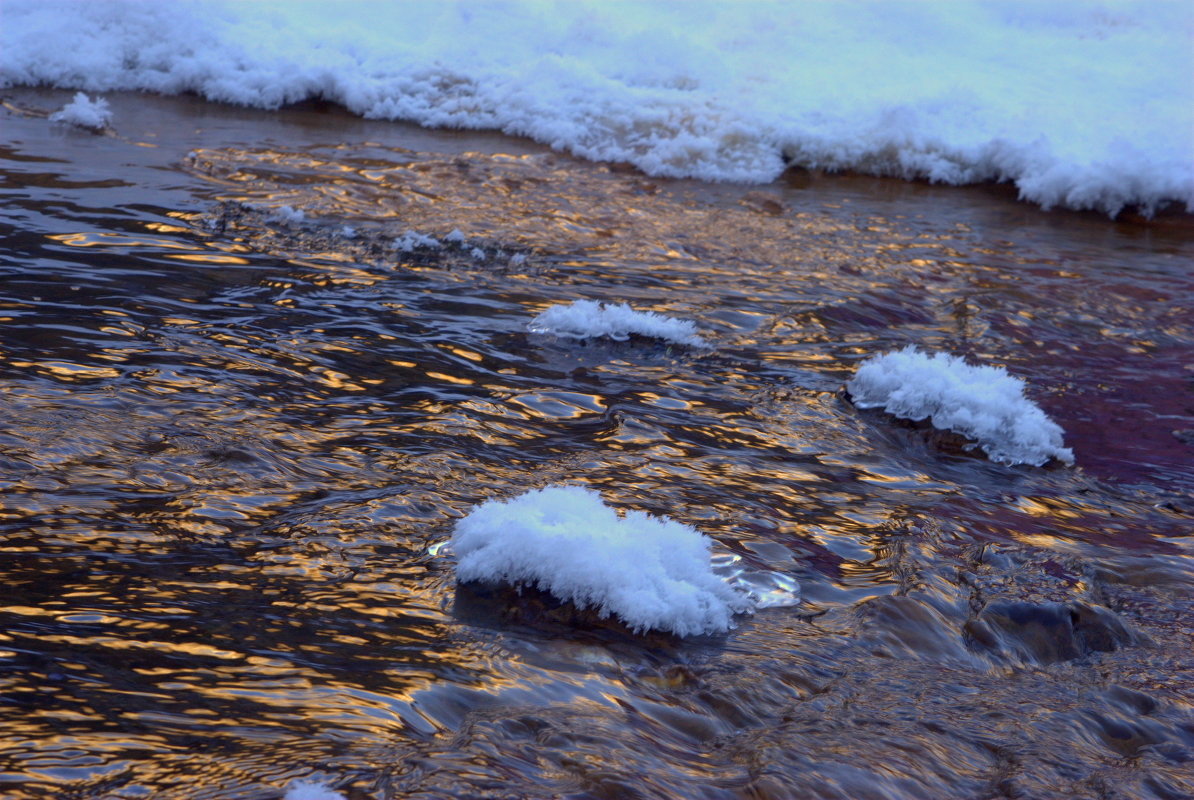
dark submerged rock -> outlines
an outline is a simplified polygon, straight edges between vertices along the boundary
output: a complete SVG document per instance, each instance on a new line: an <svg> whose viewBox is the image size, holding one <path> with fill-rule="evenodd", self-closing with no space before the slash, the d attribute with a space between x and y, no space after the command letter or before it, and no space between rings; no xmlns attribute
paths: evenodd
<svg viewBox="0 0 1194 800"><path fill-rule="evenodd" d="M979 615L966 623L965 632L972 647L992 652L1015 655L1027 661L1046 664L1077 659L1094 652L1107 652L1130 645L1134 640L1132 634L1112 611L1079 603L1034 603L1009 601L988 604Z"/></svg>

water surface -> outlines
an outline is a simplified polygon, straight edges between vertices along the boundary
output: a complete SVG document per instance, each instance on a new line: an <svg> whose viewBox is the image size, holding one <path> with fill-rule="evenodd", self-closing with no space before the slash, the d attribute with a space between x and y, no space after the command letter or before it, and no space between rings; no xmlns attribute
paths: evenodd
<svg viewBox="0 0 1194 800"><path fill-rule="evenodd" d="M622 166L589 164L502 137L427 132L307 107L273 115L136 95L110 97L117 129L102 137L53 126L35 111L59 108L66 94L13 94L3 113L0 287L0 794L13 798L278 798L292 779L319 780L351 797L1180 797L1194 794L1191 612L1194 461L1194 241L1183 223L1146 226L1022 206L1000 193L801 173L764 188L653 180ZM724 637L637 636L536 597L455 585L447 542L454 522L477 503L563 481L599 488L609 505L669 516L700 529L745 570L801 585L799 605L761 610ZM862 358L909 344L1007 367L1065 432L1077 466L1004 467L925 429L852 408L841 388ZM709 350L644 339L575 341L527 332L535 312L580 298L620 302L696 322ZM438 249L394 247L407 230L464 243Z"/></svg>

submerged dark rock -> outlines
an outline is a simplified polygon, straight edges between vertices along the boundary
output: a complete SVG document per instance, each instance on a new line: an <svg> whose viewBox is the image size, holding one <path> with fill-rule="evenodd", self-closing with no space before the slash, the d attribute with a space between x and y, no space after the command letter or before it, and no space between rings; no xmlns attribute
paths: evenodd
<svg viewBox="0 0 1194 800"><path fill-rule="evenodd" d="M1134 636L1114 613L1107 609L1079 603L1039 603L1001 601L988 604L979 615L966 623L965 633L969 643L977 649L1016 656L1027 661L1046 664L1077 659L1094 652L1108 652L1133 644Z"/></svg>

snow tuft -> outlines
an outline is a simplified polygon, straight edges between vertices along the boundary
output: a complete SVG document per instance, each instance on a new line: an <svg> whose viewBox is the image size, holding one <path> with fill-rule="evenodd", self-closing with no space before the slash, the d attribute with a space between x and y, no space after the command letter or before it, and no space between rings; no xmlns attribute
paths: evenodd
<svg viewBox="0 0 1194 800"><path fill-rule="evenodd" d="M106 100L97 97L93 102L84 92L78 92L70 103L66 104L62 109L50 115L49 119L54 122L59 122L99 132L109 126L112 116Z"/></svg>
<svg viewBox="0 0 1194 800"><path fill-rule="evenodd" d="M269 219L291 224L300 224L305 218L305 212L301 209L296 209L288 205L283 205L274 210L269 216Z"/></svg>
<svg viewBox="0 0 1194 800"><path fill-rule="evenodd" d="M527 326L532 332L553 334L558 336L576 338L605 337L619 341L628 339L632 334L663 339L674 343L695 346L705 346L704 341L699 337L694 323L650 312L635 311L627 304L611 305L589 300L578 300L568 305L552 306L537 315Z"/></svg>
<svg viewBox="0 0 1194 800"><path fill-rule="evenodd" d="M916 421L928 418L935 428L951 431L976 440L981 449L995 462L1041 466L1051 458L1070 464L1074 461L1072 450L1063 447L1063 430L1024 395L1024 380L1012 376L1002 367L968 365L962 358L942 353L927 355L909 346L901 350L869 358L862 363L846 386L855 405L861 408L880 408L896 416Z"/></svg>
<svg viewBox="0 0 1194 800"><path fill-rule="evenodd" d="M409 252L418 248L437 249L442 245L439 241L433 237L413 231L408 229L401 237L397 237L394 241L394 245L400 252Z"/></svg>
<svg viewBox="0 0 1194 800"><path fill-rule="evenodd" d="M682 636L726 631L733 626L733 614L753 612L754 602L744 593L736 590L711 571L711 541L694 529L678 522L633 510L620 514L603 502L599 493L577 486L555 486L529 492L506 501L488 500L457 522L450 544L457 558L456 575L459 581L532 585L582 609L595 608L602 619L613 614L636 632L655 629Z"/></svg>

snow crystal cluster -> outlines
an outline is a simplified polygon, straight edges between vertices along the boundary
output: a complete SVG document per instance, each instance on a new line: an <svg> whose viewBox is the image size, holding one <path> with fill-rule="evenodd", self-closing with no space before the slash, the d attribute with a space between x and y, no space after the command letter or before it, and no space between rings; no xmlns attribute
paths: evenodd
<svg viewBox="0 0 1194 800"><path fill-rule="evenodd" d="M84 92L78 92L70 103L66 104L62 109L50 115L49 119L54 122L59 122L95 131L101 131L109 125L111 120L111 112L108 107L107 101L98 97L93 101Z"/></svg>
<svg viewBox="0 0 1194 800"><path fill-rule="evenodd" d="M1039 466L1054 458L1068 464L1074 463L1072 451L1063 447L1063 430L1024 395L1024 380L1009 375L1003 367L969 365L961 358L944 353L926 354L909 345L902 350L869 358L862 363L846 386L855 405L861 408L880 408L895 416L916 421L928 419L935 428L954 432L975 440L991 459L1003 463Z"/></svg>
<svg viewBox="0 0 1194 800"><path fill-rule="evenodd" d="M408 229L402 236L395 238L394 243L395 248L402 252L410 252L418 248L437 249L441 247L440 241L429 235L424 234Z"/></svg>
<svg viewBox="0 0 1194 800"><path fill-rule="evenodd" d="M197 94L210 100L271 109L313 97L339 103L361 116L449 128L501 130L594 160L628 162L653 175L770 183L790 164L808 169L846 170L955 184L1010 180L1033 203L1115 213L1128 204L1150 211L1172 200L1194 211L1194 81L1194 4L1187 2L1026 2L1019 0L691 3L650 0L632 3L481 3L425 2L249 3L209 0L190 3L76 2L72 0L4 0L0 44L0 88L19 85Z"/></svg>
<svg viewBox="0 0 1194 800"><path fill-rule="evenodd" d="M304 221L305 217L305 212L301 209L296 209L288 205L283 205L273 210L268 217L273 220L291 224L298 224Z"/></svg>
<svg viewBox="0 0 1194 800"><path fill-rule="evenodd" d="M457 523L450 543L457 559L457 580L534 586L581 608L594 608L602 618L613 614L636 632L654 628L681 636L725 631L732 627L733 614L753 611L753 600L716 576L711 569L711 542L695 529L675 521L632 510L621 515L603 502L598 492L575 486L557 486L533 491L506 501L485 501Z"/></svg>
<svg viewBox="0 0 1194 800"><path fill-rule="evenodd" d="M559 336L573 338L605 337L616 340L626 340L632 334L661 339L682 345L704 346L694 323L650 312L635 311L626 303L611 305L589 300L577 300L570 304L552 306L536 315L527 326L532 332L553 334Z"/></svg>

